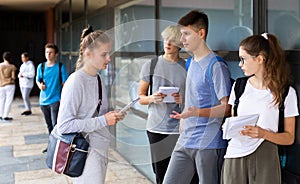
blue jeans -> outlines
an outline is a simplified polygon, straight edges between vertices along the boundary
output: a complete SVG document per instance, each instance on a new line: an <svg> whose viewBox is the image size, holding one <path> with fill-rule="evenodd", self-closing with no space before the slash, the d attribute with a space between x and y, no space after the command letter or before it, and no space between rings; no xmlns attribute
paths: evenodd
<svg viewBox="0 0 300 184"><path fill-rule="evenodd" d="M60 103L59 101L54 103L53 103L49 105L42 105L41 107L42 113L43 111L44 116L47 126L49 134L50 134L54 127L57 123L57 119L58 113Z"/></svg>

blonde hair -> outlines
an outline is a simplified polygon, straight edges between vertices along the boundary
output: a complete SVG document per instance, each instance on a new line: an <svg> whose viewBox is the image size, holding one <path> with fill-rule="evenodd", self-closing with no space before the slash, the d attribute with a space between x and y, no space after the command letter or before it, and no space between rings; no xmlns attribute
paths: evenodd
<svg viewBox="0 0 300 184"><path fill-rule="evenodd" d="M173 40L177 47L183 47L183 45L180 41L181 35L180 28L179 30L178 26L171 25L167 27L162 31L161 35L164 40L168 39Z"/></svg>
<svg viewBox="0 0 300 184"><path fill-rule="evenodd" d="M84 51L88 48L88 49L93 50L94 48L98 48L100 43L111 43L111 39L109 37L104 31L100 30L93 31L93 29L90 25L88 28L86 28L82 31L80 47L79 55L78 59L76 63L76 70L80 69L83 65L83 55Z"/></svg>

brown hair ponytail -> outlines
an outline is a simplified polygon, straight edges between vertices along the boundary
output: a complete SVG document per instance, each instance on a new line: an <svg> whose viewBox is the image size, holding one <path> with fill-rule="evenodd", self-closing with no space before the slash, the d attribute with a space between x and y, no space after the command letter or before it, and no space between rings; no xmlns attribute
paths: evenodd
<svg viewBox="0 0 300 184"><path fill-rule="evenodd" d="M270 90L274 96L274 102L278 105L282 103L283 99L284 92L286 88L291 82L289 65L286 60L284 50L282 49L276 36L268 33L265 33L261 35L253 35L243 40L240 44L247 53L253 56L256 56L260 54L263 55L265 60L264 65L265 70L263 78L266 83L266 85Z"/></svg>

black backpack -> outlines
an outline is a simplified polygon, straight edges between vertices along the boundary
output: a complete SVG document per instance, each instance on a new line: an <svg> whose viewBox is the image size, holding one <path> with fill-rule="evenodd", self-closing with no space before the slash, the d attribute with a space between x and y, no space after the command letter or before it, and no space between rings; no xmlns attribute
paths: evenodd
<svg viewBox="0 0 300 184"><path fill-rule="evenodd" d="M282 145L278 145L278 149L281 166L282 176L282 180L283 184L299 184L300 182L300 146L295 143L292 145L287 145L289 146ZM234 116L237 116L237 110L239 103L239 99L243 93L245 89L246 84L248 80L251 76L247 77L237 78L235 85L234 90L236 98L234 104ZM289 91L289 86L288 86L285 91L283 98L283 103L279 105L279 117L278 132L283 132L284 130L284 102L287 95ZM300 136L295 129L295 137Z"/></svg>

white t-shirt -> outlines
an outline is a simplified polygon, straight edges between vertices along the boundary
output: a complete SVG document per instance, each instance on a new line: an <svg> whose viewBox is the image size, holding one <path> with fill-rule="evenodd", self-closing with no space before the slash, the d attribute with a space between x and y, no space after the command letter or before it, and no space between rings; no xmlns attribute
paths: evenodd
<svg viewBox="0 0 300 184"><path fill-rule="evenodd" d="M237 111L237 113L239 116L255 114L259 114L259 118L257 122L257 126L274 132L278 132L279 112L278 107L274 105L273 100L273 96L269 90L260 90L255 88L250 84L248 79L245 90L239 100L239 105ZM239 136L241 137L230 139L225 157L226 158L236 158L246 156L254 152L265 139L259 138L252 138L248 136ZM297 97L294 88L290 87L289 92L284 102L285 106L284 115L286 117L291 117L299 115L297 104ZM229 104L233 106L235 99L235 94L233 89L229 99Z"/></svg>

